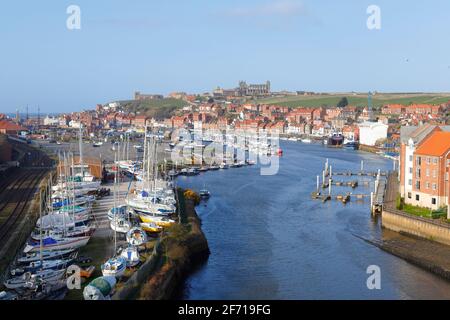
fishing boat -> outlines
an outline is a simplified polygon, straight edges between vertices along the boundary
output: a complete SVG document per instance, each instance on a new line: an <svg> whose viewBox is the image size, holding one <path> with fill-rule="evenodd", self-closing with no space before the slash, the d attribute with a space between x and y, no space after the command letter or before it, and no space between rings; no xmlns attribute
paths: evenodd
<svg viewBox="0 0 450 320"><path fill-rule="evenodd" d="M127 263L126 259L120 256L119 257L115 257L108 259L105 263L101 265L101 268L103 276L107 277L108 276L112 276L118 278L120 278L124 273L126 269L126 263Z"/></svg>
<svg viewBox="0 0 450 320"><path fill-rule="evenodd" d="M333 132L328 138L327 146L332 147L342 147L344 141L344 137L341 133L337 132Z"/></svg>
<svg viewBox="0 0 450 320"><path fill-rule="evenodd" d="M125 234L130 230L132 226L130 222L128 220L118 217L117 217L111 221L110 224L111 229L119 233L123 233Z"/></svg>
<svg viewBox="0 0 450 320"><path fill-rule="evenodd" d="M29 253L17 259L17 263L22 264L26 264L37 261L44 260L48 260L61 258L72 255L74 253L75 249L65 249L67 250L51 251L43 252L42 255L39 252ZM73 256L75 257L75 253Z"/></svg>
<svg viewBox="0 0 450 320"><path fill-rule="evenodd" d="M145 231L149 233L153 233L154 234L159 233L164 229L160 226L159 226L153 222L150 222L146 223L140 223L140 227Z"/></svg>
<svg viewBox="0 0 450 320"><path fill-rule="evenodd" d="M139 246L147 242L148 240L147 235L145 231L139 227L133 227L133 228L129 230L126 236L127 242L131 245L135 246Z"/></svg>
<svg viewBox="0 0 450 320"><path fill-rule="evenodd" d="M38 252L42 248L43 251L58 251L66 249L76 249L80 248L84 246L89 242L90 236L83 236L85 237L67 238L60 238L46 237L42 239L42 246L40 241L36 241L31 239L25 247L23 251L25 253L29 253Z"/></svg>
<svg viewBox="0 0 450 320"><path fill-rule="evenodd" d="M50 283L55 282L63 278L65 274L66 270L64 269L58 270L54 270L51 269L47 270L42 270L35 273L28 272L20 276L11 278L4 282L4 286L9 289L16 289L27 288L28 284L38 279L45 282Z"/></svg>
<svg viewBox="0 0 450 320"><path fill-rule="evenodd" d="M116 278L114 276L104 277L105 276L94 279L86 286L83 291L83 298L86 300L109 300L110 296L112 293L117 282Z"/></svg>
<svg viewBox="0 0 450 320"><path fill-rule="evenodd" d="M140 263L140 257L138 248L135 246L130 245L121 252L121 258L122 256L125 260L126 258L126 263L127 267L134 267Z"/></svg>

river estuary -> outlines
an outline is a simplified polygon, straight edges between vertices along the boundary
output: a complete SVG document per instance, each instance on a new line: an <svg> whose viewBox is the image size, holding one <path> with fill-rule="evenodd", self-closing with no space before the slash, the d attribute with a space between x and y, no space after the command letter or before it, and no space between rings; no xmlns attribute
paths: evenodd
<svg viewBox="0 0 450 320"><path fill-rule="evenodd" d="M178 185L199 191L205 185L212 195L210 199L196 208L203 222L203 229L209 243L211 254L207 262L200 266L187 280L182 291L182 299L450 299L450 283L403 260L383 251L361 239L379 239L383 236L379 219L371 218L368 199L360 203L353 201L345 205L336 201L324 203L311 199L310 194L315 188L317 176L321 171L327 158L335 171L359 170L362 159L367 171L392 169L392 162L374 154L356 151L332 149L313 144L309 145L295 142L281 142L284 154L280 161L278 174L271 176L260 175L260 165L202 173L198 176L177 178ZM368 276L366 272L368 265L378 265L381 270L381 290L368 290L366 283ZM359 194L371 192L368 187L360 186L354 192ZM344 187L334 187L333 193L343 193L352 189Z"/></svg>

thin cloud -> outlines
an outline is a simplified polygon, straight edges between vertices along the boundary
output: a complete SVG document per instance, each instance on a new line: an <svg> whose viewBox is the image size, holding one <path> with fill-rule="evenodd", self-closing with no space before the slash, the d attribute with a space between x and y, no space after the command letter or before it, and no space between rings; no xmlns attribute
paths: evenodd
<svg viewBox="0 0 450 320"><path fill-rule="evenodd" d="M241 7L237 7L226 11L225 14L229 16L236 17L265 17L288 16L296 16L306 14L306 9L302 1L288 0L276 0L267 3L253 6Z"/></svg>

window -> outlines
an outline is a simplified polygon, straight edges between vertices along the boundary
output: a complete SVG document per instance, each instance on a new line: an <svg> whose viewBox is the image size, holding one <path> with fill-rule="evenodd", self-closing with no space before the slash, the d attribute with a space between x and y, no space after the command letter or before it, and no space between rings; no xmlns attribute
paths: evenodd
<svg viewBox="0 0 450 320"><path fill-rule="evenodd" d="M419 201L420 198L418 194L417 193L415 197L416 201Z"/></svg>
<svg viewBox="0 0 450 320"><path fill-rule="evenodd" d="M426 189L430 189L430 184L428 181L426 184Z"/></svg>
<svg viewBox="0 0 450 320"><path fill-rule="evenodd" d="M420 181L416 181L415 186L417 190L420 190Z"/></svg>
<svg viewBox="0 0 450 320"><path fill-rule="evenodd" d="M412 174L413 172L413 168L411 167L409 167L409 173Z"/></svg>
<svg viewBox="0 0 450 320"><path fill-rule="evenodd" d="M416 158L416 165L420 166L421 164L421 158L422 157L418 156Z"/></svg>
<svg viewBox="0 0 450 320"><path fill-rule="evenodd" d="M430 175L429 168L426 168L426 176L429 177Z"/></svg>
<svg viewBox="0 0 450 320"><path fill-rule="evenodd" d="M438 163L438 158L433 158L433 163L436 164Z"/></svg>
<svg viewBox="0 0 450 320"><path fill-rule="evenodd" d="M409 161L412 162L413 161L413 157L411 154L409 157Z"/></svg>
<svg viewBox="0 0 450 320"><path fill-rule="evenodd" d="M432 172L433 178L436 178L437 176L437 171L434 169Z"/></svg>
<svg viewBox="0 0 450 320"><path fill-rule="evenodd" d="M408 185L411 186L412 186L412 179L409 179L408 181Z"/></svg>
<svg viewBox="0 0 450 320"><path fill-rule="evenodd" d="M416 178L418 178L418 180L421 176L421 169L420 168L416 168Z"/></svg>
<svg viewBox="0 0 450 320"><path fill-rule="evenodd" d="M437 189L437 185L438 184L434 183L433 183L432 187L433 185L433 190L436 190Z"/></svg>
<svg viewBox="0 0 450 320"><path fill-rule="evenodd" d="M427 160L427 164L431 164L431 159L432 158L428 157L425 159Z"/></svg>
<svg viewBox="0 0 450 320"><path fill-rule="evenodd" d="M432 204L432 205L436 205L436 198L432 198L432 202L431 200Z"/></svg>
<svg viewBox="0 0 450 320"><path fill-rule="evenodd" d="M412 197L411 191L410 193L409 191L407 195L408 199L411 199Z"/></svg>

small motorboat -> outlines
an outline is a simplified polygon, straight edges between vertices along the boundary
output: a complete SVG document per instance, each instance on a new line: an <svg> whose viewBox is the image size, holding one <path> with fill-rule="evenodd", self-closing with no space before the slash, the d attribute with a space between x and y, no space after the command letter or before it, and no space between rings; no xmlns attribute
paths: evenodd
<svg viewBox="0 0 450 320"><path fill-rule="evenodd" d="M157 224L153 222L149 222L147 223L140 223L140 227L145 231L149 233L160 233L163 229L162 227L157 225Z"/></svg>
<svg viewBox="0 0 450 320"><path fill-rule="evenodd" d="M210 192L208 190L204 189L203 189L201 190L200 190L199 194L201 198L209 198L210 196Z"/></svg>
<svg viewBox="0 0 450 320"><path fill-rule="evenodd" d="M138 248L135 246L129 245L126 249L122 250L121 255L121 257L125 258L127 267L134 267L140 263L140 257Z"/></svg>
<svg viewBox="0 0 450 320"><path fill-rule="evenodd" d="M128 243L133 246L139 246L147 242L148 240L146 232L142 229L138 227L134 227L128 232L126 236L127 240Z"/></svg>
<svg viewBox="0 0 450 320"><path fill-rule="evenodd" d="M119 278L123 275L126 269L126 259L120 256L119 257L115 257L111 258L101 266L102 274L106 277L110 276L114 277Z"/></svg>
<svg viewBox="0 0 450 320"><path fill-rule="evenodd" d="M198 171L203 172L205 172L209 170L209 168L205 166L203 166L199 168Z"/></svg>
<svg viewBox="0 0 450 320"><path fill-rule="evenodd" d="M216 165L211 165L209 169L212 170L219 170L220 168L220 166Z"/></svg>

